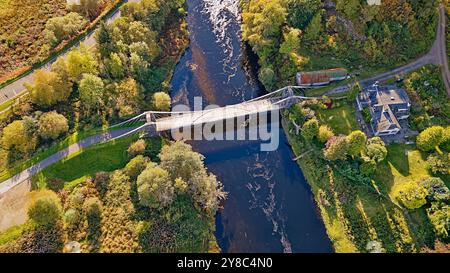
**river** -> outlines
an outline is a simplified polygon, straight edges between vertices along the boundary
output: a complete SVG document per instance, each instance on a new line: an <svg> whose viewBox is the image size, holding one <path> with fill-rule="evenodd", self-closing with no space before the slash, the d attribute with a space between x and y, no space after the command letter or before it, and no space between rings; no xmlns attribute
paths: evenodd
<svg viewBox="0 0 450 273"><path fill-rule="evenodd" d="M312 193L298 165L293 160L294 156L280 127L280 146L275 152L260 152L260 141L190 141L195 150L205 155L205 163L210 171L214 173L223 184L229 195L216 219L216 237L223 252L332 252L332 247L314 202ZM188 12L187 20L191 44L175 69L171 90L171 95L174 104L184 104L193 107L194 97L202 96L204 104L216 104L221 106L238 103L264 94L246 61L248 55L241 45L239 0L187 0Z"/></svg>

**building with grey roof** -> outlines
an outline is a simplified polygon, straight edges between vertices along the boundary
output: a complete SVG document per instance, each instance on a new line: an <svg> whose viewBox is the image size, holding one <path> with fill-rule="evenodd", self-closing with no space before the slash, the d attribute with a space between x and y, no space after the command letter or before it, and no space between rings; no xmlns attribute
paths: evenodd
<svg viewBox="0 0 450 273"><path fill-rule="evenodd" d="M366 108L370 111L371 119L370 126L375 136L395 135L402 129L399 123L399 120L408 118L410 114L410 101L406 91L403 89L399 89L393 86L385 87L378 86L378 84L374 84L358 94L357 101L358 109L361 111Z"/></svg>

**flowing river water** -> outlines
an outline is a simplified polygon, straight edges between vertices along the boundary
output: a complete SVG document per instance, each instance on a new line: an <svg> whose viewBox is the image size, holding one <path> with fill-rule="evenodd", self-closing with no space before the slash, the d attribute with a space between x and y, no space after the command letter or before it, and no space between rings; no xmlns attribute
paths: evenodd
<svg viewBox="0 0 450 273"><path fill-rule="evenodd" d="M332 248L314 202L312 193L299 167L292 159L294 155L291 151L282 128L280 128L280 146L275 152L260 152L260 141L195 141L191 142L195 150L203 154L208 169L215 174L224 185L229 195L216 219L216 236L220 246L224 252L331 252ZM264 91L260 87L248 65L243 60L248 59L246 50L241 45L239 0L187 0L188 14L187 20L190 39L190 46L180 61L176 68L172 82L171 94L174 104L184 104L192 107L196 96L203 98L203 105L214 104L221 106L238 103L262 95Z"/></svg>

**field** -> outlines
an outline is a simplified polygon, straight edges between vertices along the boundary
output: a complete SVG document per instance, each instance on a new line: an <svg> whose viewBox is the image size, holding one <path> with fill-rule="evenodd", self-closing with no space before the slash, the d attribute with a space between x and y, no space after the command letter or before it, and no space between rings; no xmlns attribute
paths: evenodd
<svg viewBox="0 0 450 273"><path fill-rule="evenodd" d="M333 130L337 134L349 134L350 132L359 128L358 124L355 118L355 111L354 107L346 103L337 102L339 105L334 106L332 109L322 110L317 112L317 114L321 122L328 124Z"/></svg>
<svg viewBox="0 0 450 273"><path fill-rule="evenodd" d="M54 164L40 172L33 177L33 188L46 188L48 187L56 191L64 187L73 187L79 182L83 182L86 177L93 175L98 172L103 171L107 172L122 168L125 166L129 159L128 155L126 150L131 142L137 138L137 136L132 136L126 138L117 140L94 146L72 155L65 159Z"/></svg>
<svg viewBox="0 0 450 273"><path fill-rule="evenodd" d="M45 42L43 34L43 30L48 19L66 14L66 0L0 0L0 82L6 80L12 73L16 74L16 71L21 72L31 65L36 62L41 54L41 50Z"/></svg>

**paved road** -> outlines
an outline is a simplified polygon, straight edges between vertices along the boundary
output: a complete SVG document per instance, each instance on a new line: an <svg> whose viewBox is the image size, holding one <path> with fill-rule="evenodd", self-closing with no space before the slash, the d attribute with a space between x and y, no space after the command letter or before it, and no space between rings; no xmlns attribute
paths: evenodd
<svg viewBox="0 0 450 273"><path fill-rule="evenodd" d="M33 72L19 79L0 89L0 104L1 104L17 96L25 91L23 86L25 82L30 84L33 82L34 72ZM49 70L52 64L61 56L66 56L70 50L80 46L80 43L84 43L88 47L92 46L96 43L95 36L95 31L97 30L92 30L83 40L71 47L62 52L56 57L51 60L46 64L39 69ZM115 19L121 16L119 8L117 11L111 14L106 20L107 23L113 22ZM130 2L139 2L142 0L128 0L123 3Z"/></svg>
<svg viewBox="0 0 450 273"><path fill-rule="evenodd" d="M442 69L443 78L446 85L447 92L450 96L450 76L449 67L447 59L446 46L446 33L445 35L446 22L445 9L442 3L439 8L439 21L438 23L436 39L432 47L428 53L416 60L410 63L387 72L359 81L361 85L368 85L378 81L383 81L394 77L397 75L402 75L415 70L425 65L430 64L440 65ZM337 87L327 92L328 95L346 92L351 86L350 84Z"/></svg>
<svg viewBox="0 0 450 273"><path fill-rule="evenodd" d="M16 186L28 180L35 174L47 167L59 161L64 158L90 146L113 139L123 136L137 128L125 128L116 130L106 133L104 133L89 137L76 143L71 145L34 165L9 179L4 181L5 182L0 182L0 196Z"/></svg>

